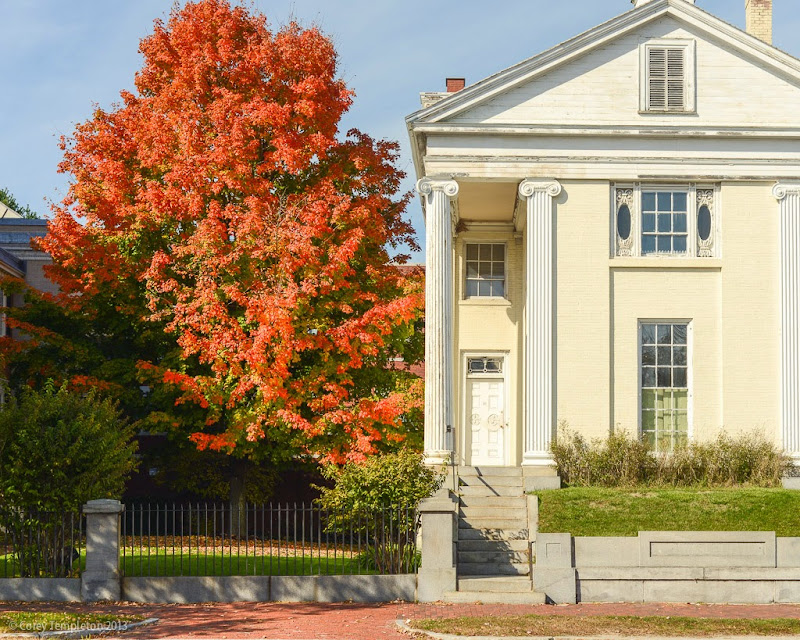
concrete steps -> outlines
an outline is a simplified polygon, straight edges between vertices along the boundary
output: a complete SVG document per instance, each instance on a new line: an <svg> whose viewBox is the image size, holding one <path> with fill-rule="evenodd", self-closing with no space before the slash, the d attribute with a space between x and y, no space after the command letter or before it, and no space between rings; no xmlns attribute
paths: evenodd
<svg viewBox="0 0 800 640"><path fill-rule="evenodd" d="M459 483L460 503L458 529L458 591L447 595L450 602L470 602L538 604L545 601L543 595L533 593L530 575L530 557L527 504L524 493L522 470L518 468L459 468Z"/></svg>
<svg viewBox="0 0 800 640"><path fill-rule="evenodd" d="M460 501L462 509L475 508L507 509L511 511L519 510L521 512L527 509L527 501L524 496L512 497L502 497L494 495L490 496L462 495Z"/></svg>
<svg viewBox="0 0 800 640"><path fill-rule="evenodd" d="M502 485L492 486L488 486L484 484L474 485L467 485L459 486L459 494L463 496L476 497L489 497L493 496L508 497L524 497L523 489L521 485L508 486Z"/></svg>
<svg viewBox="0 0 800 640"><path fill-rule="evenodd" d="M528 528L523 528L510 530L491 528L493 529L483 529L465 528L459 527L458 536L459 541L466 540L497 541L520 540L528 541Z"/></svg>
<svg viewBox="0 0 800 640"><path fill-rule="evenodd" d="M493 551L497 549L497 541L484 539L474 540L459 540L458 548L460 552L487 551ZM504 540L502 547L508 551L528 551L529 541L520 539Z"/></svg>
<svg viewBox="0 0 800 640"><path fill-rule="evenodd" d="M533 591L533 587L530 578L526 577L496 577L474 576L463 576L458 579L458 591L481 592L518 593L524 593Z"/></svg>
<svg viewBox="0 0 800 640"><path fill-rule="evenodd" d="M497 565L504 564L528 563L529 557L527 550L521 551L516 551L504 549L499 547L492 550L464 551L459 548L458 555L458 559L459 565L476 563Z"/></svg>
<svg viewBox="0 0 800 640"><path fill-rule="evenodd" d="M448 603L461 604L483 603L484 604L506 604L539 605L547 603L545 594L537 592L519 592L515 593L503 592L487 592L457 591L445 593L443 600Z"/></svg>
<svg viewBox="0 0 800 640"><path fill-rule="evenodd" d="M458 474L460 478L468 478L474 476L496 477L505 476L522 477L522 469L519 467L478 467L458 466Z"/></svg>

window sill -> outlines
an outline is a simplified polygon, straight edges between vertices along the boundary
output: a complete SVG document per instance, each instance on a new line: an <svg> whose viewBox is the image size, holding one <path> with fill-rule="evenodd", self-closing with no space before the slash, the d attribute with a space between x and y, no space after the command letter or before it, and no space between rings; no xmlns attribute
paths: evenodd
<svg viewBox="0 0 800 640"><path fill-rule="evenodd" d="M507 298L493 297L470 297L472 298L460 299L459 304L463 306L469 306L484 307L488 306L497 307L511 307L511 302Z"/></svg>
<svg viewBox="0 0 800 640"><path fill-rule="evenodd" d="M656 269L660 270L669 269L688 269L721 270L722 266L722 259L716 258L682 257L660 256L654 256L652 257L617 257L609 259L609 267L613 269Z"/></svg>
<svg viewBox="0 0 800 640"><path fill-rule="evenodd" d="M665 110L639 110L638 114L642 116L697 116L698 114L694 108L690 110L671 111Z"/></svg>

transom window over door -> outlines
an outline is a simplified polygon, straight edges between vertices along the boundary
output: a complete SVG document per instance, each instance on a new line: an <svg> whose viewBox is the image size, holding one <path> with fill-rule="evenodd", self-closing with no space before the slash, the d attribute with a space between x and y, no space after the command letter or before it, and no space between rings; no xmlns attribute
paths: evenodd
<svg viewBox="0 0 800 640"><path fill-rule="evenodd" d="M657 452L668 452L687 443L689 428L689 323L659 323L640 323L641 374L640 383L641 405L641 430L643 439L651 449Z"/></svg>
<svg viewBox="0 0 800 640"><path fill-rule="evenodd" d="M504 244L498 243L467 243L466 248L466 280L465 293L466 297L504 297L506 293L506 248Z"/></svg>

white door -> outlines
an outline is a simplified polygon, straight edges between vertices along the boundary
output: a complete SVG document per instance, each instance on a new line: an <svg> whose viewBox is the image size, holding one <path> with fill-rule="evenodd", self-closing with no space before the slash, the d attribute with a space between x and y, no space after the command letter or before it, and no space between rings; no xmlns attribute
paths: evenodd
<svg viewBox="0 0 800 640"><path fill-rule="evenodd" d="M500 377L493 378L467 378L467 395L471 410L468 414L471 425L471 466L505 466L505 427L504 404L504 380Z"/></svg>

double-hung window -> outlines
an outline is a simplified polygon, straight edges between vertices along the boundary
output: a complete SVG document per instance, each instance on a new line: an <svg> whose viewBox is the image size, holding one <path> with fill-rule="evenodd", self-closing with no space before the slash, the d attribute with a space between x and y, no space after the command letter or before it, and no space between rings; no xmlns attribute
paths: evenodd
<svg viewBox="0 0 800 640"><path fill-rule="evenodd" d="M689 431L689 399L690 395L689 364L689 324L668 322L641 322L640 327L640 373L641 429L642 437L652 450L661 453L673 451L687 442Z"/></svg>
<svg viewBox="0 0 800 640"><path fill-rule="evenodd" d="M501 243L467 243L465 248L466 260L466 270L465 293L467 298L484 297L503 298L506 294L506 245Z"/></svg>
<svg viewBox="0 0 800 640"><path fill-rule="evenodd" d="M718 199L715 187L710 185L657 185L635 184L631 185L616 185L613 192L614 208L614 256L627 257L675 256L680 257L717 257L720 250L716 241L719 215L716 207Z"/></svg>

